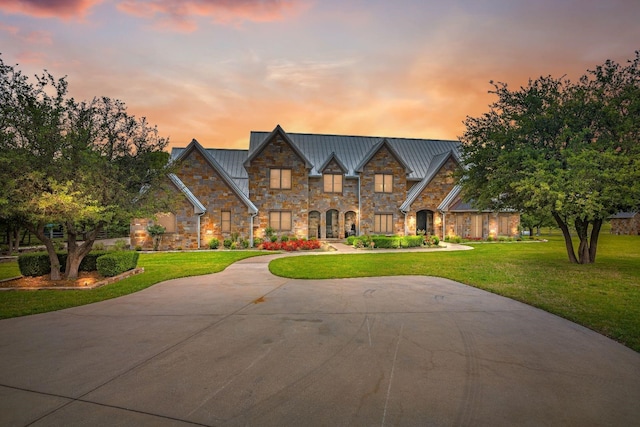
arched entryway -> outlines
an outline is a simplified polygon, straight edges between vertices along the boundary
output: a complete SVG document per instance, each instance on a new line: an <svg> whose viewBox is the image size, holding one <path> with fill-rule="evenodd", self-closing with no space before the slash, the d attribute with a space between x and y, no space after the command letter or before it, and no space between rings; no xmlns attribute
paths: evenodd
<svg viewBox="0 0 640 427"><path fill-rule="evenodd" d="M312 211L309 213L308 228L308 238L320 238L321 232L320 233L321 221L320 222L321 216L319 211Z"/></svg>
<svg viewBox="0 0 640 427"><path fill-rule="evenodd" d="M345 213L345 237L347 237L351 235L357 235L356 214L354 211L349 211Z"/></svg>
<svg viewBox="0 0 640 427"><path fill-rule="evenodd" d="M429 210L421 210L416 213L416 235L419 231L423 231L428 235L434 234L433 221L433 211Z"/></svg>
<svg viewBox="0 0 640 427"><path fill-rule="evenodd" d="M338 230L339 225L338 220L338 211L334 209L326 211L326 238L340 238Z"/></svg>

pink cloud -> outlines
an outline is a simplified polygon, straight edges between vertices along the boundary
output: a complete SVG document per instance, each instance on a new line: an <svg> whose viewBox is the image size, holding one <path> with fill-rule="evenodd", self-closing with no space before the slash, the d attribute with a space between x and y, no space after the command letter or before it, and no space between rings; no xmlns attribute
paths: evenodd
<svg viewBox="0 0 640 427"><path fill-rule="evenodd" d="M4 32L9 34L18 40L21 40L29 44L34 45L51 45L53 42L52 38L51 33L44 31L33 31L26 34L19 27L7 25L0 23L0 32Z"/></svg>
<svg viewBox="0 0 640 427"><path fill-rule="evenodd" d="M52 17L64 19L83 18L91 8L104 0L0 0L0 10L9 14L18 14L27 15L39 18L52 18Z"/></svg>
<svg viewBox="0 0 640 427"><path fill-rule="evenodd" d="M156 20L156 26L165 29L171 29L188 32L194 31L198 27L194 20L200 17L211 18L213 22L224 25L238 25L245 21L258 22L265 22L280 21L296 14L308 7L308 2L299 0L188 0L184 1L162 0L123 0L116 6L120 11L136 16Z"/></svg>

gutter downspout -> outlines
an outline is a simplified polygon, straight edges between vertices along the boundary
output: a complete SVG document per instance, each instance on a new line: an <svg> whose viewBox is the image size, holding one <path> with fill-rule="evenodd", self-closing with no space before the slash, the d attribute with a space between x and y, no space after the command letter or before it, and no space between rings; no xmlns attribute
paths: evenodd
<svg viewBox="0 0 640 427"><path fill-rule="evenodd" d="M252 213L250 216L250 230L249 243L249 247L253 248L254 246L254 238L253 234L254 222L254 218L258 215L257 211L256 213Z"/></svg>
<svg viewBox="0 0 640 427"><path fill-rule="evenodd" d="M408 212L406 211L402 211L401 209L401 211L404 215L404 235L406 236L408 235L408 231L407 216Z"/></svg>
<svg viewBox="0 0 640 427"><path fill-rule="evenodd" d="M197 214L197 249L201 249L201 217L206 213L204 212Z"/></svg>
<svg viewBox="0 0 640 427"><path fill-rule="evenodd" d="M361 234L360 222L362 210L361 199L361 179L360 175L357 176L358 180L358 216L357 221L358 225L357 234L359 237Z"/></svg>

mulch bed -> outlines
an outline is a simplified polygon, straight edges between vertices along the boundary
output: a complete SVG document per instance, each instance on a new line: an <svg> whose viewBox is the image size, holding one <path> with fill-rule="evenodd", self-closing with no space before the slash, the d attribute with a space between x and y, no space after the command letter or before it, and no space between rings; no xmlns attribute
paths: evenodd
<svg viewBox="0 0 640 427"><path fill-rule="evenodd" d="M0 281L0 289L21 290L53 289L64 290L72 290L91 289L118 281L132 275L139 274L145 270L141 268L137 268L126 272L118 276L106 278L99 275L97 271L91 272L79 272L79 277L75 280L68 280L52 281L49 275L33 277L22 277L5 281Z"/></svg>

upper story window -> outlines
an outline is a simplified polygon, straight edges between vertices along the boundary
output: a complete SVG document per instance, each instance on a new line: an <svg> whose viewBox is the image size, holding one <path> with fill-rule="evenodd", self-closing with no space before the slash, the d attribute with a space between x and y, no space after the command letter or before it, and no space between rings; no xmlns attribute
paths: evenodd
<svg viewBox="0 0 640 427"><path fill-rule="evenodd" d="M221 214L221 231L224 232L230 232L231 230L231 212L229 211L222 211Z"/></svg>
<svg viewBox="0 0 640 427"><path fill-rule="evenodd" d="M270 189L291 189L291 169L270 169Z"/></svg>
<svg viewBox="0 0 640 427"><path fill-rule="evenodd" d="M339 174L323 174L324 184L324 192L329 193L342 193L343 189L343 176Z"/></svg>
<svg viewBox="0 0 640 427"><path fill-rule="evenodd" d="M393 175L391 174L375 174L374 185L374 192L392 193Z"/></svg>

